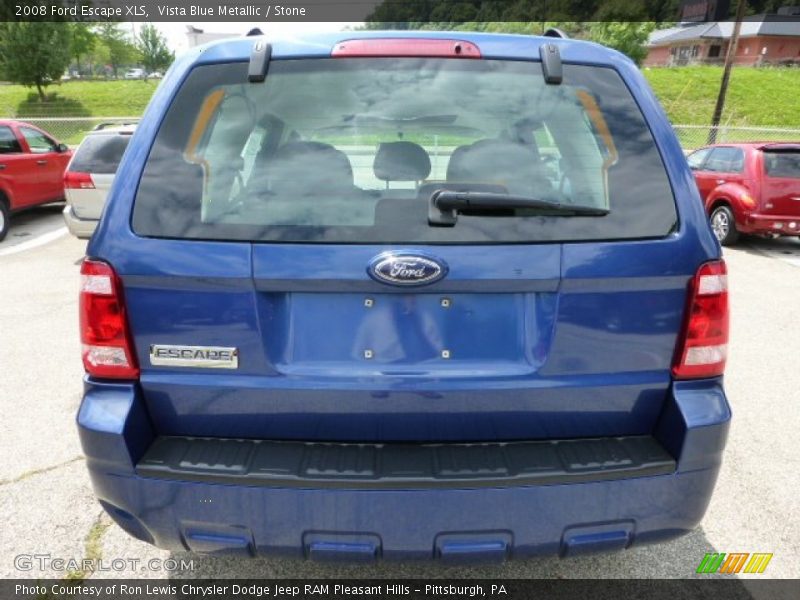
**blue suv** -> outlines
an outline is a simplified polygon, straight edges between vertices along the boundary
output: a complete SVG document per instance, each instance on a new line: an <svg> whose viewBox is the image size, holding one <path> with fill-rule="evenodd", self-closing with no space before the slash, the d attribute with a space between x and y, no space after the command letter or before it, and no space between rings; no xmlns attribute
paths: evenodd
<svg viewBox="0 0 800 600"><path fill-rule="evenodd" d="M273 41L257 36L213 43L180 57L161 83L127 149L82 269L80 312L86 388L77 422L96 496L114 520L131 535L163 548L206 552L267 553L346 560L417 559L493 561L539 553L566 555L666 540L688 532L702 519L715 484L731 415L722 384L728 337L727 278L718 243L709 228L694 180L669 123L635 65L619 53L591 43L553 37L420 32L349 32Z"/></svg>

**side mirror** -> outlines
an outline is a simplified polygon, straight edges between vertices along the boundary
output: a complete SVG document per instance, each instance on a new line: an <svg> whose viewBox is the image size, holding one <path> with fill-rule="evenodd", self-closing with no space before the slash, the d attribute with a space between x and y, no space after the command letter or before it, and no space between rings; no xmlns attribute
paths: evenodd
<svg viewBox="0 0 800 600"><path fill-rule="evenodd" d="M64 153L68 151L69 151L69 147L67 145L63 143L59 143L56 148L57 152L60 153Z"/></svg>

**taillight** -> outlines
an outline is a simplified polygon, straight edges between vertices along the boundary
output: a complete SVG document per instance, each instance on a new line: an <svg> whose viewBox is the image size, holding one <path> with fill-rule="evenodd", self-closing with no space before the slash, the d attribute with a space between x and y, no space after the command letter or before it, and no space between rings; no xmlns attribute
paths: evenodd
<svg viewBox="0 0 800 600"><path fill-rule="evenodd" d="M676 379L688 379L714 377L723 374L726 362L729 333L729 321L727 275L725 261L719 260L701 265L690 284L687 308L682 331L676 351L672 372Z"/></svg>
<svg viewBox="0 0 800 600"><path fill-rule="evenodd" d="M336 44L331 53L332 57L426 57L467 58L480 59L481 55L480 49L474 43L458 40L407 38L375 38L371 39L356 39L342 41Z"/></svg>
<svg viewBox="0 0 800 600"><path fill-rule="evenodd" d="M99 378L130 379L138 378L139 372L127 323L122 290L119 279L110 265L96 260L84 259L81 269L81 283L79 307L80 315L80 330L84 368L88 374Z"/></svg>
<svg viewBox="0 0 800 600"><path fill-rule="evenodd" d="M68 189L96 189L90 173L66 171L64 175L64 187Z"/></svg>

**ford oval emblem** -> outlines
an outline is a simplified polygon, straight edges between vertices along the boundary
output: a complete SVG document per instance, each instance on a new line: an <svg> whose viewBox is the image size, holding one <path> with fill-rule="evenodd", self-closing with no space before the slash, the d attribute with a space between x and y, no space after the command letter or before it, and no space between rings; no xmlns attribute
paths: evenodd
<svg viewBox="0 0 800 600"><path fill-rule="evenodd" d="M446 275L448 270L446 264L435 258L413 253L390 252L379 255L372 260L368 268L369 275L376 280L383 283L402 286L415 286L428 284L438 281Z"/></svg>

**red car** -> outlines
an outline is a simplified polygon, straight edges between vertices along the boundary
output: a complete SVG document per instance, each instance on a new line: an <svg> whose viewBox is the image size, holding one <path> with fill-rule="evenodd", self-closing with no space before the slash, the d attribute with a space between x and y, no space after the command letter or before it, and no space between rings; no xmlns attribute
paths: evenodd
<svg viewBox="0 0 800 600"><path fill-rule="evenodd" d="M698 149L687 157L689 165L694 172L696 181L714 232L721 244L730 245L736 242L741 234L768 234L788 236L800 236L800 143L759 142L755 143L721 144Z"/></svg>
<svg viewBox="0 0 800 600"><path fill-rule="evenodd" d="M72 154L68 147L34 125L19 121L9 120L0 120L0 242L5 238L9 228L11 214L20 210L51 202L64 200L64 187L63 180L64 172Z"/></svg>

